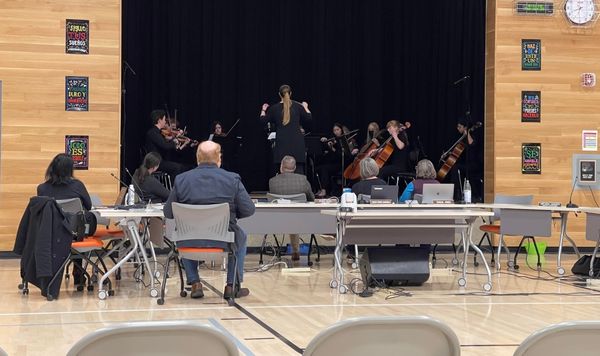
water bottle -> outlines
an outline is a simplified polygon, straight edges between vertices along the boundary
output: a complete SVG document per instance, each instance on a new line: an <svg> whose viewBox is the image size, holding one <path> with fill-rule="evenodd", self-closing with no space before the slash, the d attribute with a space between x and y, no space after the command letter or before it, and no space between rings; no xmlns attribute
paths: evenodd
<svg viewBox="0 0 600 356"><path fill-rule="evenodd" d="M352 192L350 188L343 188L343 193L340 199L340 206L339 210L341 211L348 212L356 212L357 210L357 198L356 194Z"/></svg>
<svg viewBox="0 0 600 356"><path fill-rule="evenodd" d="M470 204L471 202L471 187L470 183L468 179L465 179L463 194L464 194L464 200L465 204Z"/></svg>
<svg viewBox="0 0 600 356"><path fill-rule="evenodd" d="M129 186L127 195L126 200L126 205L134 205L135 203L135 189L133 184L130 184Z"/></svg>

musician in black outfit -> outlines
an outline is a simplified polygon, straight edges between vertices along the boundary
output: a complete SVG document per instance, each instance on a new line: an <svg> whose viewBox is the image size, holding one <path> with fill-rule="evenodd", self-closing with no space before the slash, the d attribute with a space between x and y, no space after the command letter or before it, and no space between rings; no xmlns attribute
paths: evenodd
<svg viewBox="0 0 600 356"><path fill-rule="evenodd" d="M462 153L450 171L450 180L455 186L455 200L459 201L463 200L461 187L466 177L469 180L471 187L472 202L483 202L483 184L482 180L483 174L483 154L482 150L481 139L477 134L474 127L470 125L465 117L460 117L457 123L457 130L460 135L466 135L463 141L465 147Z"/></svg>
<svg viewBox="0 0 600 356"><path fill-rule="evenodd" d="M273 174L277 171L281 161L284 156L289 155L295 158L296 162L296 173L304 174L306 158L304 137L301 131L301 126L304 122L313 119L307 102L299 103L295 101L291 100L291 87L287 85L282 85L279 89L280 102L270 106L266 103L262 105L260 116L260 121L264 124L270 123L275 130L276 134L275 145L273 155Z"/></svg>
<svg viewBox="0 0 600 356"><path fill-rule="evenodd" d="M319 197L323 197L332 192L331 181L331 176L342 175L342 151L344 155L344 168L352 162L354 156L358 151L354 140L342 137L349 132L348 128L339 123L334 123L332 130L333 137L329 139L322 137L321 141L327 145L326 152L321 159L319 164L316 168L321 186L321 189L315 194Z"/></svg>
<svg viewBox="0 0 600 356"><path fill-rule="evenodd" d="M135 183L135 188L138 194L143 200L155 203L165 202L168 198L170 191L157 180L152 174L157 171L161 161L161 158L159 154L155 152L150 152L145 156L143 161L139 168L134 172L133 177Z"/></svg>
<svg viewBox="0 0 600 356"><path fill-rule="evenodd" d="M379 172L379 178L389 183L388 180L391 176L407 171L408 153L408 148L409 144L408 137L405 131L406 127L396 120L391 120L386 124L387 132L391 137L390 142L393 148L393 152ZM381 133L376 140L378 144L383 144ZM372 152L376 153L377 151Z"/></svg>
<svg viewBox="0 0 600 356"><path fill-rule="evenodd" d="M153 126L147 131L145 139L145 147L146 153L155 152L159 154L162 159L160 163L159 170L168 173L171 177L171 181L174 181L175 176L185 170L185 166L182 164L168 160L171 154L175 152L179 147L178 141L174 136L166 137L161 134L161 130L166 128L167 124L166 115L165 111L160 109L151 111L151 118Z"/></svg>

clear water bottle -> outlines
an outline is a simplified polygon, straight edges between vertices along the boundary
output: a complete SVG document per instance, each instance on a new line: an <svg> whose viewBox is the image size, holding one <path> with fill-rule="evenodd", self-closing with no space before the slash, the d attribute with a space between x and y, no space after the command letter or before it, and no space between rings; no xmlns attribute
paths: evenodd
<svg viewBox="0 0 600 356"><path fill-rule="evenodd" d="M127 195L126 200L126 205L134 205L135 203L135 189L133 184L130 184L129 186Z"/></svg>
<svg viewBox="0 0 600 356"><path fill-rule="evenodd" d="M471 202L471 187L470 183L468 179L465 179L464 186L463 195L464 193L464 200L465 204L470 204Z"/></svg>

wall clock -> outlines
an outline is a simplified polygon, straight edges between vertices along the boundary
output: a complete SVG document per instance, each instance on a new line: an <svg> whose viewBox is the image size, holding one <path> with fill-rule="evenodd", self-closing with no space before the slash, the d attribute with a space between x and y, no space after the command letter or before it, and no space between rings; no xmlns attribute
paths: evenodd
<svg viewBox="0 0 600 356"><path fill-rule="evenodd" d="M594 0L566 0L564 7L564 13L567 19L572 25L579 26L583 26L590 25L596 17L596 13L597 9Z"/></svg>

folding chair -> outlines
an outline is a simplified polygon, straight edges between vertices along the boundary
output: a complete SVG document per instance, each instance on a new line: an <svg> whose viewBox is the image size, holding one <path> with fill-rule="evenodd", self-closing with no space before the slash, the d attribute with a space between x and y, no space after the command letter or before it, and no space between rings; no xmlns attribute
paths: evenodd
<svg viewBox="0 0 600 356"><path fill-rule="evenodd" d="M223 356L235 356L239 355L236 345L225 333L214 327L191 321L145 321L112 325L95 331L85 336L72 346L66 356L94 356L117 355L143 356L150 355L200 355Z"/></svg>
<svg viewBox="0 0 600 356"><path fill-rule="evenodd" d="M523 341L514 353L514 356L540 356L563 355L590 356L595 356L599 354L598 347L598 335L600 332L600 321L571 321L552 325L534 332Z"/></svg>
<svg viewBox="0 0 600 356"><path fill-rule="evenodd" d="M512 262L510 259L510 252L504 241L504 235L501 225L501 209L494 209L494 216L490 218L490 224L481 225L480 230L487 234L496 234L500 235L498 242L496 261L496 268L500 270L500 257L503 247L507 255L507 267L517 269L516 258L518 255L518 249ZM494 199L494 204L506 204L529 205L533 202L533 195L517 196L503 195L497 194ZM520 248L523 241L527 238L533 239L535 246L535 240L533 236L523 236L518 248ZM538 253L538 267L541 266ZM537 245L536 250L537 252Z"/></svg>
<svg viewBox="0 0 600 356"><path fill-rule="evenodd" d="M437 320L424 316L414 316L410 317L371 317L355 318L341 321L327 328L314 337L305 349L303 356L319 356L340 355L349 356L384 355L435 356L439 355L460 356L460 344L456 335L448 326Z"/></svg>
<svg viewBox="0 0 600 356"><path fill-rule="evenodd" d="M233 284L235 291L238 286L238 270L236 254L235 237L234 232L229 231L230 212L228 203L205 205L194 205L178 203L172 205L175 224L175 230L170 237L171 241L175 243L168 256L164 272L160 298L156 301L160 305L164 304L166 281L170 263L175 260L179 269L180 280L181 284L180 297L186 297L187 293L184 289L184 281L180 266L179 258L184 258L199 261L203 260L206 254L217 253L221 254L228 252L228 257L234 259L234 266L235 270ZM176 247L177 243L189 240L206 240L212 242L224 242L228 244L228 251L221 247ZM229 305L235 305L235 292L234 292L232 298L228 300Z"/></svg>

